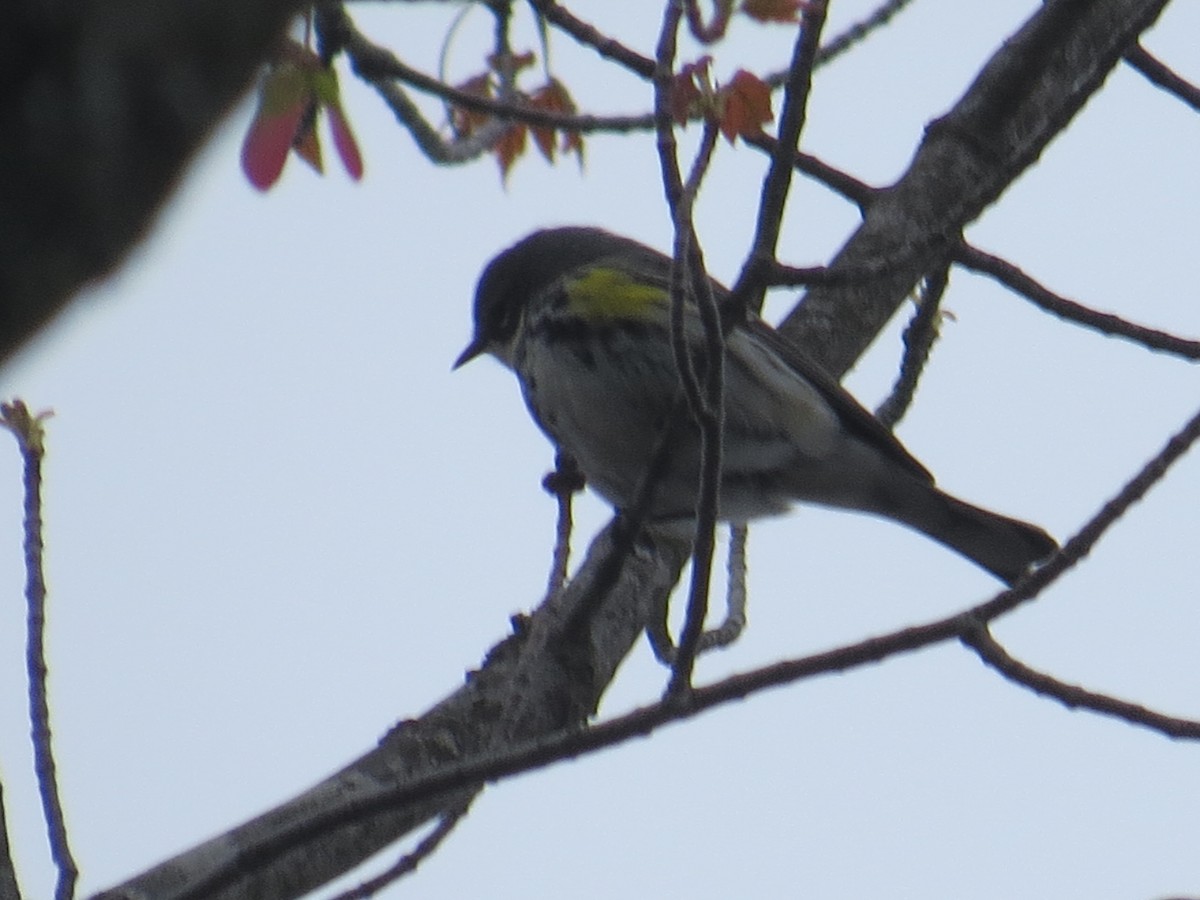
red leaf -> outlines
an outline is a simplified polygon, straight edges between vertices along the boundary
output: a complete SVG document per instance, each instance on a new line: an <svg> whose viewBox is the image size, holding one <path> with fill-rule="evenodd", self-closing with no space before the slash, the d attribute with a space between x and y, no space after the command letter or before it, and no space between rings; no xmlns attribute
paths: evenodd
<svg viewBox="0 0 1200 900"><path fill-rule="evenodd" d="M547 84L535 91L529 99L530 104L538 109L572 116L576 111L576 107L569 93L563 84L556 79L551 79ZM548 162L553 163L555 154L555 129L547 127L534 127L532 130L536 146ZM582 153L582 137L579 132L563 131L563 150Z"/></svg>
<svg viewBox="0 0 1200 900"><path fill-rule="evenodd" d="M680 125L684 125L699 106L705 96L711 94L711 80L708 72L713 57L706 55L694 62L683 65L678 74L673 78L669 101L673 120Z"/></svg>
<svg viewBox="0 0 1200 900"><path fill-rule="evenodd" d="M297 112L289 116L256 117L246 134L241 151L241 162L244 173L252 185L261 192L267 190L278 180L287 159L301 114Z"/></svg>
<svg viewBox="0 0 1200 900"><path fill-rule="evenodd" d="M523 124L514 124L503 133L492 148L501 169L502 178L506 179L512 165L525 151L528 129Z"/></svg>
<svg viewBox="0 0 1200 900"><path fill-rule="evenodd" d="M485 113L475 111L459 106L452 105L450 112L450 123L455 136L461 138L469 137L484 123L489 119ZM494 93L491 77L488 73L481 73L456 86L462 92L478 96L482 98L492 98Z"/></svg>
<svg viewBox="0 0 1200 900"><path fill-rule="evenodd" d="M582 167L584 159L584 147L582 134L577 131L565 131L563 133L560 147L563 153L573 153L576 155L580 165Z"/></svg>
<svg viewBox="0 0 1200 900"><path fill-rule="evenodd" d="M502 62L507 61L512 67L512 71L514 75L524 69L532 66L537 59L531 50L520 54L510 54L503 57L493 53L487 57L487 62L490 69L498 74L502 72Z"/></svg>
<svg viewBox="0 0 1200 900"><path fill-rule="evenodd" d="M360 150L348 121L340 104L330 104L327 108L329 116L331 132L336 150L347 172L353 180L358 181L362 179L364 171L364 167Z"/></svg>
<svg viewBox="0 0 1200 900"><path fill-rule="evenodd" d="M262 191L269 189L279 178L311 98L308 92L305 73L292 63L282 63L264 79L259 92L259 107L244 139L241 156L242 168L252 186Z"/></svg>
<svg viewBox="0 0 1200 900"><path fill-rule="evenodd" d="M673 78L670 90L669 102L672 120L679 125L685 125L701 97L701 93L692 79L680 74Z"/></svg>
<svg viewBox="0 0 1200 900"><path fill-rule="evenodd" d="M771 90L767 84L747 71L739 69L722 91L722 113L718 124L722 133L731 144L738 135L750 136L762 133L762 126L774 120L771 105Z"/></svg>
<svg viewBox="0 0 1200 900"><path fill-rule="evenodd" d="M799 21L799 13L808 5L804 0L743 0L741 11L748 16L760 22L793 23Z"/></svg>

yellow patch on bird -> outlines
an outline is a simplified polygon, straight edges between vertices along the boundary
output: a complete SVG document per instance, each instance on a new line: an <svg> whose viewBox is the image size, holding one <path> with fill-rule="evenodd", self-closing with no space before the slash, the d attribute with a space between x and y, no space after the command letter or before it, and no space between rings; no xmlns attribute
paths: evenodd
<svg viewBox="0 0 1200 900"><path fill-rule="evenodd" d="M593 267L577 278L568 280L565 285L569 311L585 319L662 319L669 293L661 287L638 281L628 273L615 268Z"/></svg>

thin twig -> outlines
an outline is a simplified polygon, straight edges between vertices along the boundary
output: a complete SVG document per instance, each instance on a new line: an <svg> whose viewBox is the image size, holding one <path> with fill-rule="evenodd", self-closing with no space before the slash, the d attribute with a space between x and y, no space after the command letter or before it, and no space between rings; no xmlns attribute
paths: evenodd
<svg viewBox="0 0 1200 900"><path fill-rule="evenodd" d="M654 88L654 109L653 116L658 154L668 208L673 218L684 188L682 174L678 164L672 116L671 95L674 83L674 60L676 55L678 26L682 12L681 7L682 0L668 0L665 10L655 54L656 65L653 78Z"/></svg>
<svg viewBox="0 0 1200 900"><path fill-rule="evenodd" d="M400 879L416 871L417 867L434 853L464 818L470 807L470 800L455 808L449 809L439 816L438 824L426 835L410 853L406 854L389 869L353 888L334 896L329 900L361 900L371 897Z"/></svg>
<svg viewBox="0 0 1200 900"><path fill-rule="evenodd" d="M1184 79L1148 52L1139 44L1129 51L1124 58L1127 63L1153 83L1174 95L1195 110L1200 111L1200 88Z"/></svg>
<svg viewBox="0 0 1200 900"><path fill-rule="evenodd" d="M1150 349L1170 353L1189 360L1200 360L1200 341L1188 339L1133 323L1111 314L1100 312L1056 294L1038 282L1012 263L963 242L952 249L952 260L971 270L986 274L1044 310L1066 320L1075 322L1105 334L1126 338Z"/></svg>
<svg viewBox="0 0 1200 900"><path fill-rule="evenodd" d="M939 334L938 329L941 313L941 300L947 287L949 271L947 266L934 271L920 289L915 313L903 334L904 351L897 379L889 395L876 411L875 415L887 428L894 429L910 406L933 345Z"/></svg>
<svg viewBox="0 0 1200 900"><path fill-rule="evenodd" d="M727 559L726 615L723 621L716 627L702 632L697 643L696 656L728 646L739 638L747 623L746 548L748 529L745 525L730 525L730 543ZM662 601L649 617L646 632L652 651L659 662L668 667L674 666L678 651L671 639L667 619L668 607L665 596Z"/></svg>
<svg viewBox="0 0 1200 900"><path fill-rule="evenodd" d="M730 542L727 559L726 615L724 621L717 627L703 633L700 644L700 651L727 646L737 640L747 624L746 551L748 527L744 524L730 526Z"/></svg>
<svg viewBox="0 0 1200 900"><path fill-rule="evenodd" d="M614 521L611 547L600 565L589 589L563 624L561 632L566 640L573 640L587 625L593 614L619 579L623 565L636 546L649 517L657 486L671 465L672 447L687 419L687 411L681 401L672 408L658 437L647 466L628 506L619 511Z"/></svg>
<svg viewBox="0 0 1200 900"><path fill-rule="evenodd" d="M980 624L976 627L967 629L960 638L961 642L975 650L981 660L1012 682L1025 687L1040 695L1055 699L1070 709L1085 709L1157 731L1174 738L1200 739L1200 721L1169 716L1141 705L1096 692L1058 680L1015 659L994 637L986 626Z"/></svg>
<svg viewBox="0 0 1200 900"><path fill-rule="evenodd" d="M723 379L724 345L719 314L692 225L693 202L710 163L718 132L713 122L706 122L700 147L685 183L680 171L669 97L674 85L673 70L681 11L681 0L672 0L667 5L656 49L655 90L655 123L664 190L675 230L675 246L671 273L670 326L672 351L690 411L700 430L700 472L694 516L692 571L684 622L667 689L668 694L677 694L688 689L707 608L721 472L721 444L723 429ZM701 390L688 341L685 311L689 308L699 315L703 327L705 382ZM657 638L651 633L652 647Z"/></svg>
<svg viewBox="0 0 1200 900"><path fill-rule="evenodd" d="M58 784L51 735L45 650L45 610L46 592L43 563L41 477L41 465L45 450L43 421L52 413L31 414L23 402L17 399L10 404L0 404L0 424L16 436L24 463L24 544L26 575L26 597L28 610L26 663L29 681L29 707L35 768L51 854L58 871L55 900L71 900L79 873L71 851Z"/></svg>
<svg viewBox="0 0 1200 900"><path fill-rule="evenodd" d="M825 23L826 0L813 0L805 6L800 29L795 42L781 110L778 139L762 184L754 238L751 251L734 286L730 302L736 311L748 309L756 313L761 311L766 288L763 278L764 269L775 261L782 219L798 154L798 143L805 120L813 68L821 32Z"/></svg>
<svg viewBox="0 0 1200 900"><path fill-rule="evenodd" d="M459 164L472 161L487 153L510 126L507 122L493 120L485 123L469 136L448 140L425 117L421 110L393 77L370 77L358 68L358 59L368 60L388 56L387 51L371 43L355 26L341 4L322 3L316 7L315 26L322 57L330 58L338 52L345 50L358 76L374 88L428 159L439 164Z"/></svg>
<svg viewBox="0 0 1200 900"><path fill-rule="evenodd" d="M831 190L859 206L860 210L865 210L878 193L877 189L809 154L797 153L793 162L797 171L819 182ZM766 153L773 155L777 150L779 142L777 138L764 134L741 136L744 143Z"/></svg>
<svg viewBox="0 0 1200 900"><path fill-rule="evenodd" d="M1034 597L1046 586L1085 557L1104 533L1133 505L1144 497L1148 490L1164 477L1169 469L1200 437L1200 412L1197 412L1184 426L1170 438L1159 452L1152 458L1056 553L1044 564L1023 576L1011 587L968 612L975 621L990 621L1013 610Z"/></svg>
<svg viewBox="0 0 1200 900"><path fill-rule="evenodd" d="M725 348L720 315L699 249L692 240L691 209L702 172L699 166L686 186L675 224L677 240L676 253L686 253L684 264L676 255L675 269L682 265L692 271L694 302L702 319L705 363L705 388L702 407L693 411L700 428L700 471L695 516L696 523L692 559L692 574L684 623L667 690L672 695L689 689L696 656L699 651L708 605L722 469L724 422L724 362ZM705 133L712 132L706 153L702 147L701 155L706 165L716 138L717 128L709 123Z"/></svg>
<svg viewBox="0 0 1200 900"><path fill-rule="evenodd" d="M599 131L624 132L653 128L653 117L646 114L626 116L603 116L575 115L551 112L517 100L489 98L453 87L404 63L389 50L374 43L361 32L343 10L337 8L330 13L331 19L342 31L342 44L348 55L355 73L374 86L395 79L466 110L483 113L509 121L519 121L532 125L562 130L586 132Z"/></svg>
<svg viewBox="0 0 1200 900"><path fill-rule="evenodd" d="M584 489L585 480L575 460L563 450L556 452L555 470L543 478L543 488L557 500L556 538L547 587L547 596L553 596L565 583L567 578L571 536L573 528L572 497Z"/></svg>
<svg viewBox="0 0 1200 900"><path fill-rule="evenodd" d="M886 0L878 8L858 22L851 25L821 46L817 54L815 65L819 67L825 65L846 52L886 24L913 0ZM781 83L787 76L781 73Z"/></svg>
<svg viewBox="0 0 1200 900"><path fill-rule="evenodd" d="M669 594L662 597L648 616L646 627L646 635L653 654L659 663L667 667L673 667L677 651L670 634L669 621L669 615L670 607Z"/></svg>
<svg viewBox="0 0 1200 900"><path fill-rule="evenodd" d="M588 23L584 22L554 0L529 0L530 5L550 23L572 37L578 42L593 49L602 57L616 62L644 79L653 78L655 61L626 47Z"/></svg>
<svg viewBox="0 0 1200 900"><path fill-rule="evenodd" d="M672 114L671 94L674 87L674 63L676 55L679 25L683 14L683 0L667 0L655 50L654 99L656 143L665 197L674 227L675 245L670 277L670 342L676 369L692 419L698 421L703 411L704 402L691 353L687 343L685 312L688 294L694 290L694 281L687 276L693 235L690 229L690 213L681 221L680 208L686 201L686 188L679 164ZM669 599L665 599L652 619L648 637L660 660L664 651L669 651L672 675L668 685L669 692L675 685L680 654L671 644L669 633ZM692 538L693 550L700 537L699 522ZM694 590L689 593L688 614L693 612ZM693 588L696 583L697 564L693 555ZM683 634L689 633L689 623L685 621Z"/></svg>
<svg viewBox="0 0 1200 900"><path fill-rule="evenodd" d="M696 297L704 322L707 370L707 403L695 412L701 431L701 472L692 578L685 618L668 685L669 696L689 689L696 656L700 650L707 610L721 469L721 443L723 436L723 370L724 342L718 312L701 265L694 274L700 296ZM758 310L765 292L757 263L773 260L796 153L796 146L804 120L813 60L824 20L825 0L815 0L806 7L803 23L795 43L791 73L781 114L779 152L775 154L764 180L754 248L734 291L733 307L745 309L748 301ZM673 211L677 237L691 230L691 206L716 139L716 127L706 122L706 143ZM693 34L704 27L699 21L698 9L694 2L686 7ZM666 147L674 160L674 146L661 135L665 123L660 116L660 155ZM708 27L724 29L719 17ZM673 317L673 333L679 329Z"/></svg>
<svg viewBox="0 0 1200 900"><path fill-rule="evenodd" d="M721 40L725 35L734 6L733 0L714 0L712 20L706 24L700 10L698 0L684 0L684 6L689 33L701 45L710 45Z"/></svg>

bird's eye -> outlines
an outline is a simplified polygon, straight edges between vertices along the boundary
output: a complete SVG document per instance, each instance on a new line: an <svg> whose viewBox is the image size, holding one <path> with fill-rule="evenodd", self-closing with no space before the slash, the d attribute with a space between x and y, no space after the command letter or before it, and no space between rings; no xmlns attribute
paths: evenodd
<svg viewBox="0 0 1200 900"><path fill-rule="evenodd" d="M515 333L518 324L519 310L517 305L510 303L504 303L496 306L492 311L489 332L497 339L504 340L510 337Z"/></svg>

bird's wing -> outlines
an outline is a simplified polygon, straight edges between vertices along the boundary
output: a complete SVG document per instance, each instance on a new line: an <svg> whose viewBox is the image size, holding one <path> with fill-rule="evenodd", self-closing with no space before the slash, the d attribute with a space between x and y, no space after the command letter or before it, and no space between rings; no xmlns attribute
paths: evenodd
<svg viewBox="0 0 1200 900"><path fill-rule="evenodd" d="M791 342L762 320L754 318L739 327L745 327L787 362L788 366L813 386L836 413L844 428L924 480L933 483L933 476L873 414L865 408L842 386Z"/></svg>
<svg viewBox="0 0 1200 900"><path fill-rule="evenodd" d="M755 337L780 356L794 372L810 384L831 409L846 430L911 472L915 476L932 484L933 476L873 414L864 407L838 382L794 344L752 313L745 322L733 327L749 329ZM643 245L630 242L624 253L611 257L611 266L635 273L639 280L669 291L669 279L672 262L671 258ZM730 296L730 290L716 280L709 278L718 306ZM609 261L602 259L592 263L602 265Z"/></svg>

